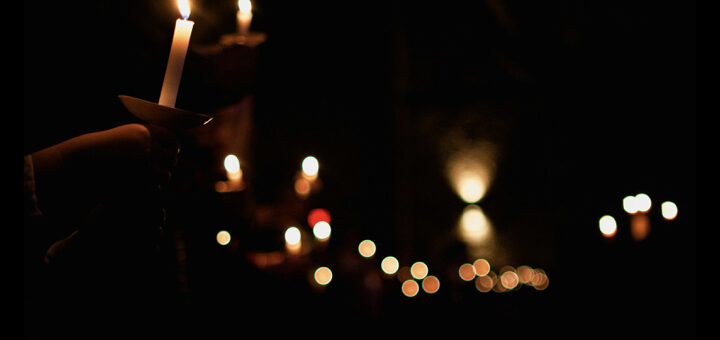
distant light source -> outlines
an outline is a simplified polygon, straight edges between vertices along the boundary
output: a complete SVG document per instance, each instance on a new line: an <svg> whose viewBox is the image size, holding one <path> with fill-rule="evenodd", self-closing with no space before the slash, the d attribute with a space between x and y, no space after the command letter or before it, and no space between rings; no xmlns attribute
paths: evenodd
<svg viewBox="0 0 720 340"><path fill-rule="evenodd" d="M409 297L413 297L417 295L419 291L419 286L417 282L413 280L407 280L402 283L402 291L405 296Z"/></svg>
<svg viewBox="0 0 720 340"><path fill-rule="evenodd" d="M320 240L324 240L328 239L331 233L331 228L330 224L324 221L318 221L313 227L313 233L316 238Z"/></svg>
<svg viewBox="0 0 720 340"><path fill-rule="evenodd" d="M473 279L476 275L475 270L472 264L467 263L463 263L460 267L459 266L458 273L461 279L465 281L469 281Z"/></svg>
<svg viewBox="0 0 720 340"><path fill-rule="evenodd" d="M623 200L623 209L629 214L633 214L637 212L638 210L638 205L635 196L626 196Z"/></svg>
<svg viewBox="0 0 720 340"><path fill-rule="evenodd" d="M485 275L487 276L480 276L475 279L475 286L477 290L484 293L488 292L492 290L494 285L495 285L495 280L490 276Z"/></svg>
<svg viewBox="0 0 720 340"><path fill-rule="evenodd" d="M389 275L393 275L394 274L398 271L399 267L399 262L395 257L391 256L387 256L382 260L381 264L381 268L384 273Z"/></svg>
<svg viewBox="0 0 720 340"><path fill-rule="evenodd" d="M301 234L298 228L293 226L292 226L288 228L287 228L284 235L285 239L288 244L296 244L300 242L301 240Z"/></svg>
<svg viewBox="0 0 720 340"><path fill-rule="evenodd" d="M308 224L309 226L313 226L317 223L321 221L328 222L326 223L331 223L331 216L328 210L321 208L316 208L309 211L307 219L308 220Z"/></svg>
<svg viewBox="0 0 720 340"><path fill-rule="evenodd" d="M667 220L672 220L676 218L678 213L678 209L676 204L670 201L666 201L661 204L661 212L663 217Z"/></svg>
<svg viewBox="0 0 720 340"><path fill-rule="evenodd" d="M424 279L427 275L428 273L428 269L427 265L423 262L419 261L420 262L416 262L410 267L412 277L419 280L420 280Z"/></svg>
<svg viewBox="0 0 720 340"><path fill-rule="evenodd" d="M467 174L458 180L457 187L458 194L462 200L468 203L475 203L479 201L484 195L487 189L486 184L478 175L471 174Z"/></svg>
<svg viewBox="0 0 720 340"><path fill-rule="evenodd" d="M301 164L302 170L304 175L309 178L313 178L317 177L319 169L319 163L317 159L313 156L307 156L302 162L302 166Z"/></svg>
<svg viewBox="0 0 720 340"><path fill-rule="evenodd" d="M230 243L231 237L230 233L224 230L222 230L217 233L216 237L217 243L224 246Z"/></svg>
<svg viewBox="0 0 720 340"><path fill-rule="evenodd" d="M422 281L422 286L423 290L427 293L432 294L436 293L439 289L440 285L439 279L437 277L430 275L431 276L426 276Z"/></svg>
<svg viewBox="0 0 720 340"><path fill-rule="evenodd" d="M327 267L318 267L314 273L314 278L317 283L321 285L326 285L330 283L332 279L333 275L331 270Z"/></svg>
<svg viewBox="0 0 720 340"><path fill-rule="evenodd" d="M516 288L519 282L519 279L517 273L513 270L508 270L501 274L500 281L503 287L509 290Z"/></svg>
<svg viewBox="0 0 720 340"><path fill-rule="evenodd" d="M608 215L605 215L600 218L599 223L599 227L602 234L606 237L611 237L616 233L617 229L617 224L615 220L612 216Z"/></svg>
<svg viewBox="0 0 720 340"><path fill-rule="evenodd" d="M476 275L479 276L483 276L487 275L490 271L491 268L489 262L485 259L477 259L473 264L474 270Z"/></svg>
<svg viewBox="0 0 720 340"><path fill-rule="evenodd" d="M376 249L375 243L373 241L369 240L364 240L358 245L358 250L361 255L362 256L366 258L372 257L375 253Z"/></svg>
<svg viewBox="0 0 720 340"><path fill-rule="evenodd" d="M641 193L635 196L638 211L641 212L645 212L649 211L652 205L651 199L650 198L647 194Z"/></svg>
<svg viewBox="0 0 720 340"><path fill-rule="evenodd" d="M468 205L463 211L460 222L460 235L463 241L476 245L486 240L490 233L490 223L486 216L480 207L476 205Z"/></svg>
<svg viewBox="0 0 720 340"><path fill-rule="evenodd" d="M239 160L237 156L233 154L228 154L224 159L224 165L228 179L233 180L237 180L242 177L242 173Z"/></svg>

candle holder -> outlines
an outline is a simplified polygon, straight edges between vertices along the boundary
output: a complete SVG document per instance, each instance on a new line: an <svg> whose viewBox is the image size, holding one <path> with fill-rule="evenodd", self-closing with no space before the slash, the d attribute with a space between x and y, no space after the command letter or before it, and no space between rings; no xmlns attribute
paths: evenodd
<svg viewBox="0 0 720 340"><path fill-rule="evenodd" d="M161 105L134 97L119 94L119 98L126 109L136 117L148 123L168 128L174 130L183 130L207 124L214 118L208 115L171 107Z"/></svg>
<svg viewBox="0 0 720 340"><path fill-rule="evenodd" d="M221 45L231 45L236 44L245 45L249 47L256 47L267 40L267 34L260 32L249 32L246 36L238 33L226 34L221 37L220 42Z"/></svg>

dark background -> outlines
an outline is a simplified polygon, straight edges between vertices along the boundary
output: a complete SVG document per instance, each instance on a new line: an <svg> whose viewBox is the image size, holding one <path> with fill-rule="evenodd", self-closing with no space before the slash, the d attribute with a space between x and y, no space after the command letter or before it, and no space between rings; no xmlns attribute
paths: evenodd
<svg viewBox="0 0 720 340"><path fill-rule="evenodd" d="M419 324L465 333L464 326L503 333L503 326L528 325L513 331L534 334L586 334L573 331L694 336L696 308L696 43L694 2L494 1L422 3L398 0L373 3L354 1L255 1L252 31L267 33L267 40L255 48L235 47L209 53L206 48L234 29L234 1L193 1L191 17L195 24L177 107L211 114L241 102L252 117L243 162L249 189L229 199L211 190L211 184L222 176L223 138L198 129L182 134L184 147L168 200L168 255L177 253L173 235L186 245L185 276L178 280L176 255L163 258L165 318L168 335L219 324L228 334L292 320L307 332L321 315L327 323L369 328ZM24 2L24 153L32 152L76 135L135 121L116 101L119 93L157 101L177 12L173 1L131 1L113 4L86 1L51 4ZM445 173L447 136L458 131L471 140L489 140L498 146L497 173L487 194L479 203L492 222L504 248L492 267L528 265L546 270L551 285L541 292L527 286L509 293L480 293L457 279L457 265L472 261L452 232L465 205L453 192ZM308 209L321 206L332 212L333 232L328 248L277 270L263 270L247 262L246 252L283 250L277 240L280 226L266 227L257 211L294 218L300 225ZM404 266L423 260L442 283L436 295L402 296L398 279L376 278L380 259L394 254ZM642 192L652 197L651 235L641 242L629 237L629 216L622 211L622 198ZM323 190L300 203L292 195L293 180L305 155L318 157ZM311 288L306 272L320 265L329 265L336 276L322 292ZM618 222L618 233L613 241L604 240L597 227L599 217L611 213ZM357 259L356 245L365 238L375 240L379 251L372 260ZM660 217L659 204L667 199L679 205L678 219L667 222ZM222 248L213 239L219 229L231 229L235 243Z"/></svg>

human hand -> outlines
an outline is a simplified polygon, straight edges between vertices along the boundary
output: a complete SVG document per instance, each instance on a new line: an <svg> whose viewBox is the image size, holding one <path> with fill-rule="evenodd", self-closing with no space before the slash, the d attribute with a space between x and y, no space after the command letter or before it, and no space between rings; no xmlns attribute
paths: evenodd
<svg viewBox="0 0 720 340"><path fill-rule="evenodd" d="M45 212L59 209L63 210L74 207L92 208L95 204L115 200L131 200L138 195L144 195L169 182L171 169L177 163L178 145L176 137L172 132L160 126L136 124L128 124L107 130L79 136L39 151L32 155L35 172L36 190L40 209Z"/></svg>

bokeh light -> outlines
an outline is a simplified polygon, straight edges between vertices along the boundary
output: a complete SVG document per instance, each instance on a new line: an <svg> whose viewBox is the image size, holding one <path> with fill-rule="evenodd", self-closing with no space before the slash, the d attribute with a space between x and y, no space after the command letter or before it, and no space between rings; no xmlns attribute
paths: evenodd
<svg viewBox="0 0 720 340"><path fill-rule="evenodd" d="M623 200L622 202L624 211L628 213L629 214L633 214L637 212L638 210L638 206L637 201L635 196L626 196Z"/></svg>
<svg viewBox="0 0 720 340"><path fill-rule="evenodd" d="M477 290L484 293L488 292L492 290L495 283L493 278L491 276L487 275L486 276L482 276L476 277L474 282Z"/></svg>
<svg viewBox="0 0 720 340"><path fill-rule="evenodd" d="M411 274L415 279L420 280L426 277L429 271L427 266L424 262L418 261L420 262L415 262L411 267Z"/></svg>
<svg viewBox="0 0 720 340"><path fill-rule="evenodd" d="M678 209L676 204L670 201L666 201L661 204L661 213L664 219L668 220L672 220L676 218L678 213Z"/></svg>
<svg viewBox="0 0 720 340"><path fill-rule="evenodd" d="M500 277L500 282L503 287L508 290L511 290L517 287L519 280L517 273L513 270L507 270L502 273Z"/></svg>
<svg viewBox="0 0 720 340"><path fill-rule="evenodd" d="M526 265L522 265L517 268L517 272L519 281L523 284L527 284L531 283L534 274L534 270L530 267Z"/></svg>
<svg viewBox="0 0 720 340"><path fill-rule="evenodd" d="M531 281L531 285L537 290L546 290L549 284L549 279L547 275L544 270L535 268L537 269L534 269L534 273L533 277Z"/></svg>
<svg viewBox="0 0 720 340"><path fill-rule="evenodd" d="M391 256L386 256L381 262L381 268L384 273L389 275L393 275L394 274L398 271L399 267L399 262L395 257Z"/></svg>
<svg viewBox="0 0 720 340"><path fill-rule="evenodd" d="M224 166L228 179L233 180L238 180L242 177L242 173L239 160L237 156L233 154L228 154L224 159Z"/></svg>
<svg viewBox="0 0 720 340"><path fill-rule="evenodd" d="M475 270L472 264L467 263L463 263L460 267L459 266L458 273L461 279L465 281L469 281L473 279L476 275Z"/></svg>
<svg viewBox="0 0 720 340"><path fill-rule="evenodd" d="M313 156L308 156L303 159L301 167L304 175L310 178L314 178L317 177L319 169L319 163L317 159Z"/></svg>
<svg viewBox="0 0 720 340"><path fill-rule="evenodd" d="M303 178L298 178L295 180L294 187L295 191L298 195L302 197L306 197L310 194L311 190L311 184L307 179Z"/></svg>
<svg viewBox="0 0 720 340"><path fill-rule="evenodd" d="M650 232L650 222L649 217L645 214L638 214L632 216L631 221L631 235L634 241L641 241L647 238Z"/></svg>
<svg viewBox="0 0 720 340"><path fill-rule="evenodd" d="M333 275L331 270L327 267L321 267L317 268L314 274L314 278L317 283L321 285L326 285L330 283L332 279Z"/></svg>
<svg viewBox="0 0 720 340"><path fill-rule="evenodd" d="M438 278L434 276L430 275L431 276L426 276L422 281L422 289L427 293L432 294L436 293L439 289L440 287L440 283Z"/></svg>
<svg viewBox="0 0 720 340"><path fill-rule="evenodd" d="M217 233L216 237L217 243L224 246L228 244L229 244L231 240L231 236L229 232L224 230L222 230Z"/></svg>
<svg viewBox="0 0 720 340"><path fill-rule="evenodd" d="M417 282L413 280L407 280L402 283L402 287L401 288L404 295L408 297L413 297L417 295L419 291L419 286Z"/></svg>
<svg viewBox="0 0 720 340"><path fill-rule="evenodd" d="M478 259L473 263L474 271L475 269L475 274L479 276L484 276L488 274L490 270L491 269L490 264L486 259Z"/></svg>
<svg viewBox="0 0 720 340"><path fill-rule="evenodd" d="M292 226L288 228L287 228L284 235L287 244L294 245L299 244L301 240L301 235L300 231L297 227L293 226Z"/></svg>
<svg viewBox="0 0 720 340"><path fill-rule="evenodd" d="M451 184L455 192L464 202L472 204L481 200L485 195L494 176L495 168L495 160L497 152L495 145L488 141L461 141L462 146L457 151L452 154L448 160L446 171Z"/></svg>
<svg viewBox="0 0 720 340"><path fill-rule="evenodd" d="M641 193L637 195L636 194L635 199L636 205L639 212L648 212L652 205L652 203L650 198L647 194Z"/></svg>
<svg viewBox="0 0 720 340"><path fill-rule="evenodd" d="M602 234L606 237L610 237L614 235L616 233L617 229L617 224L615 220L612 216L608 215L605 215L600 218L599 223L599 227Z"/></svg>
<svg viewBox="0 0 720 340"><path fill-rule="evenodd" d="M328 239L331 233L331 225L324 221L319 221L314 225L312 230L315 237L320 240L324 240Z"/></svg>
<svg viewBox="0 0 720 340"><path fill-rule="evenodd" d="M374 242L370 240L364 240L359 244L358 249L360 255L366 258L372 257L375 253L376 251L376 247Z"/></svg>
<svg viewBox="0 0 720 340"><path fill-rule="evenodd" d="M489 221L480 207L476 205L468 205L463 211L460 221L460 228L459 230L461 239L466 242L473 245L478 245L486 241L491 231L491 227Z"/></svg>
<svg viewBox="0 0 720 340"><path fill-rule="evenodd" d="M475 203L479 201L484 195L486 191L486 185L483 181L479 176L468 173L460 178L458 182L457 187L458 194L462 200L468 203Z"/></svg>
<svg viewBox="0 0 720 340"><path fill-rule="evenodd" d="M328 210L321 208L317 208L310 210L308 213L307 222L308 220L308 225L312 227L313 226L317 223L321 221L328 222L326 223L331 223L331 216Z"/></svg>

